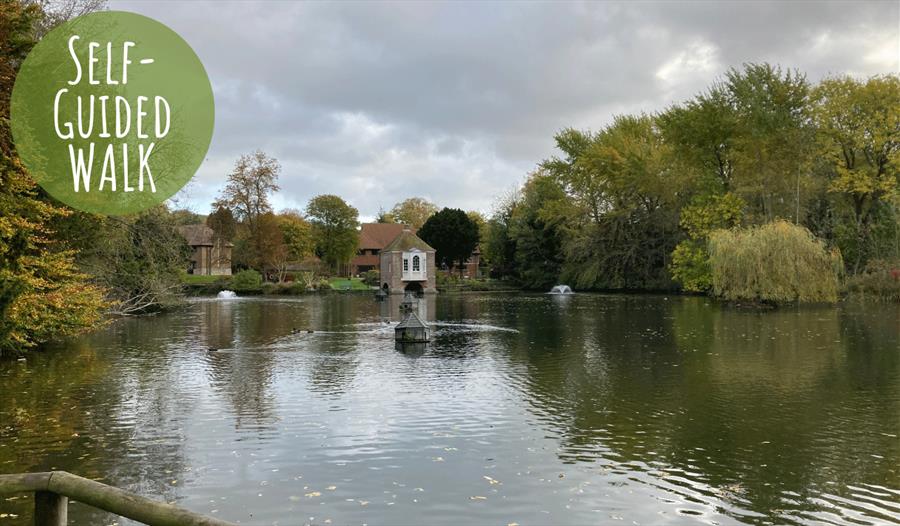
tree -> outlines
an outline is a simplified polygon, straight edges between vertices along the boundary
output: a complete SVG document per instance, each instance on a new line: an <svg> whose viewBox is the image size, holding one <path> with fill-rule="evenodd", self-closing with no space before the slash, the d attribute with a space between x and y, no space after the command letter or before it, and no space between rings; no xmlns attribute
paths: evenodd
<svg viewBox="0 0 900 526"><path fill-rule="evenodd" d="M177 219L162 205L133 216L102 218L97 228L99 234L92 246L83 248L78 259L80 267L90 274L93 281L102 285L112 303L112 311L120 315L138 314L169 308L181 303L181 276L188 264L189 249L183 237L176 229Z"/></svg>
<svg viewBox="0 0 900 526"><path fill-rule="evenodd" d="M0 8L0 100L0 352L25 350L55 338L62 338L80 333L98 324L106 306L102 289L89 283L86 276L74 267L74 253L61 238L55 236L51 226L55 220L68 215L68 211L39 197L39 190L17 157L9 125L10 97L18 67L35 43L35 35L40 25L46 22L45 15L37 5L5 1Z"/></svg>
<svg viewBox="0 0 900 526"><path fill-rule="evenodd" d="M259 216L256 239L260 268L267 279L274 279L279 282L283 281L289 259L289 254L282 231L280 218L270 211Z"/></svg>
<svg viewBox="0 0 900 526"><path fill-rule="evenodd" d="M463 266L478 244L479 238L478 226L465 212L459 209L445 208L428 218L419 230L417 235L436 250L436 261L438 265L452 267L455 263L459 266L461 274Z"/></svg>
<svg viewBox="0 0 900 526"><path fill-rule="evenodd" d="M380 208L374 222L379 223L387 223L392 224L397 222L391 212L386 211L382 208Z"/></svg>
<svg viewBox="0 0 900 526"><path fill-rule="evenodd" d="M486 236L481 241L482 253L486 255L486 259L490 267L490 273L492 277L504 278L509 277L515 278L518 274L515 261L517 249L516 242L511 233L513 217L521 199L520 191L516 189L501 196L494 205L494 209L486 229Z"/></svg>
<svg viewBox="0 0 900 526"><path fill-rule="evenodd" d="M268 156L263 152L258 150L252 154L242 155L236 162L233 171L228 175L227 183L220 196L214 203L214 207L218 208L222 207L230 209L236 219L249 225L252 231L258 216L271 211L268 195L280 189L277 183L281 168L277 160Z"/></svg>
<svg viewBox="0 0 900 526"><path fill-rule="evenodd" d="M227 184L213 205L217 209L224 208L229 210L238 224L235 241L234 258L238 265L261 269L265 266L265 257L260 230L259 220L262 215L273 212L268 197L279 189L277 182L281 168L277 160L258 150L252 154L242 156L236 161L234 169L228 176Z"/></svg>
<svg viewBox="0 0 900 526"><path fill-rule="evenodd" d="M726 75L728 98L736 114L736 133L734 140L735 186L733 190L747 203L750 219L758 223L769 222L779 218L789 218L798 223L803 216L806 202L812 196L816 182L812 177L809 167L812 159L813 130L810 125L809 110L809 84L803 74L767 64L746 64L742 70L730 69Z"/></svg>
<svg viewBox="0 0 900 526"><path fill-rule="evenodd" d="M299 213L294 211L283 211L279 216L279 223L284 239L285 244L288 250L288 254L292 261L299 262L315 253L315 243L313 237L311 224Z"/></svg>
<svg viewBox="0 0 900 526"><path fill-rule="evenodd" d="M805 228L782 220L747 229L715 230L710 236L710 264L712 271L713 293L727 300L772 303L798 302L802 303L823 302L833 303L837 301L839 277L842 271L842 261L838 251L829 249Z"/></svg>
<svg viewBox="0 0 900 526"><path fill-rule="evenodd" d="M206 219L206 225L212 229L216 238L221 241L228 242L232 241L235 237L237 225L234 217L230 209L223 207L217 207Z"/></svg>
<svg viewBox="0 0 900 526"><path fill-rule="evenodd" d="M568 199L562 187L554 177L545 173L537 172L529 177L524 186L521 201L516 208L511 221L510 236L515 240L517 265L519 281L524 287L532 289L546 289L558 283L563 263L563 232L569 210Z"/></svg>
<svg viewBox="0 0 900 526"><path fill-rule="evenodd" d="M276 215L268 213L260 217L260 245L266 271L271 273L279 282L283 282L286 276L289 265L299 263L314 253L314 245L311 226L297 211L286 211Z"/></svg>
<svg viewBox="0 0 900 526"><path fill-rule="evenodd" d="M467 215L476 225L478 229L479 233L479 240L486 239L487 219L484 214L478 211L466 211Z"/></svg>
<svg viewBox="0 0 900 526"><path fill-rule="evenodd" d="M177 209L170 212L173 221L176 226L180 226L200 223L204 222L206 218L202 215L194 212L188 209Z"/></svg>
<svg viewBox="0 0 900 526"><path fill-rule="evenodd" d="M656 118L664 139L673 151L672 160L683 170L694 172L699 178L698 182L708 192L727 192L732 188L734 173L734 143L737 132L737 113L730 103L726 89L722 84L716 84L708 91L681 105L672 106Z"/></svg>
<svg viewBox="0 0 900 526"><path fill-rule="evenodd" d="M843 76L824 80L813 92L815 122L817 127L819 151L826 164L829 192L845 203L850 215L849 231L840 241L853 273L862 271L875 245L874 224L880 213L897 228L894 214L890 213L891 200L900 194L900 79L895 76L881 76L861 82Z"/></svg>
<svg viewBox="0 0 900 526"><path fill-rule="evenodd" d="M312 199L309 203L306 210L308 219L311 225L317 254L329 267L334 272L342 272L356 252L358 245L358 211L336 195L321 195Z"/></svg>
<svg viewBox="0 0 900 526"><path fill-rule="evenodd" d="M419 197L411 197L395 205L390 212L390 216L394 222L407 225L416 231L423 226L427 219L437 212L437 206L423 198Z"/></svg>
<svg viewBox="0 0 900 526"><path fill-rule="evenodd" d="M611 125L596 133L567 129L556 135L557 146L564 154L563 158L555 157L541 163L542 168L562 185L573 209L564 244L563 280L578 288L623 289L663 289L671 286L667 270L670 254L678 240L677 216L678 206L682 198L676 190L684 185L681 174L670 169L669 149L653 117L645 115L616 117Z"/></svg>
<svg viewBox="0 0 900 526"><path fill-rule="evenodd" d="M672 276L685 290L693 292L708 292L712 286L712 270L709 263L708 244L709 236L714 230L729 229L739 226L742 220L745 205L742 199L731 193L720 195L711 195L699 196L681 210L681 225L689 237L680 242L673 251L671 268Z"/></svg>

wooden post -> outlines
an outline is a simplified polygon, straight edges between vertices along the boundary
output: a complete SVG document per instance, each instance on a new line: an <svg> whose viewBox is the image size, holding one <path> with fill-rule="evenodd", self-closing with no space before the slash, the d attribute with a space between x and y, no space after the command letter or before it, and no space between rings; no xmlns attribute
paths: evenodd
<svg viewBox="0 0 900 526"><path fill-rule="evenodd" d="M34 526L66 526L67 522L67 513L68 497L47 491L37 491L34 495L35 508L34 515Z"/></svg>
<svg viewBox="0 0 900 526"><path fill-rule="evenodd" d="M208 517L165 503L153 500L65 472L52 472L0 475L0 497L9 494L34 492L35 497L34 516L34 526L66 526L67 518L67 503L70 498L83 504L151 526L236 526L231 523L216 518Z"/></svg>

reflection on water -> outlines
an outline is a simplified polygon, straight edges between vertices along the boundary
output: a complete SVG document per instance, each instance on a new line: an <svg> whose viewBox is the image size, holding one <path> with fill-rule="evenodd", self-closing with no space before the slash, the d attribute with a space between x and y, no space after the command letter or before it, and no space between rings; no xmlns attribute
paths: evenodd
<svg viewBox="0 0 900 526"><path fill-rule="evenodd" d="M701 522L711 524L896 524L900 516L900 307L885 305L755 312L721 308L702 298L572 295L428 295L419 302L420 316L430 322L433 341L421 349L395 350L392 326L399 318L399 297L378 304L367 295L308 296L285 299L198 300L180 313L117 322L106 330L19 363L0 362L0 473L63 469L244 524L459 524L598 524L618 520L640 524ZM29 524L31 501L24 496L0 501L0 525ZM117 520L72 504L72 524L110 524Z"/></svg>
<svg viewBox="0 0 900 526"><path fill-rule="evenodd" d="M401 311L401 304L403 303L405 296L397 294L387 295L383 300L378 302L379 308L379 314L382 320L388 322L392 321L399 322L403 317L404 312ZM421 320L428 322L436 320L436 300L437 296L434 294L428 294L417 297L410 296L414 306L415 311Z"/></svg>

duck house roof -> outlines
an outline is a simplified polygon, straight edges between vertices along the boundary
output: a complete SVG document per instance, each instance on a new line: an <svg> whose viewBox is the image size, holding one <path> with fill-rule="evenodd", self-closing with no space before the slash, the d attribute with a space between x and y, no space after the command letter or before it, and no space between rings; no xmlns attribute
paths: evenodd
<svg viewBox="0 0 900 526"><path fill-rule="evenodd" d="M389 244L383 249L384 252L401 251L409 251L413 249L418 249L424 252L433 252L436 250L433 248L415 234L408 230L404 230Z"/></svg>
<svg viewBox="0 0 900 526"><path fill-rule="evenodd" d="M419 328L426 329L428 326L420 319L416 313L410 312L408 316L403 319L396 327L395 330L399 330L415 328Z"/></svg>

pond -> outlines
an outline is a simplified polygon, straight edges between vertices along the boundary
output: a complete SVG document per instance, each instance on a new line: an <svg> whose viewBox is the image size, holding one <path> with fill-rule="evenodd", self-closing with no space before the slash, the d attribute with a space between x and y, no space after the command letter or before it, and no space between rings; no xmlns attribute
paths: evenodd
<svg viewBox="0 0 900 526"><path fill-rule="evenodd" d="M62 469L241 524L657 524L897 524L900 514L900 306L872 304L757 312L723 307L704 298L583 294L445 294L422 301L419 314L432 323L432 342L423 350L396 350L390 324L397 319L396 302L376 303L370 295L335 294L277 299L197 299L177 313L117 321L98 332L19 362L0 361L0 473ZM30 523L31 498L0 498L0 526ZM70 505L70 524L128 523L75 504Z"/></svg>

